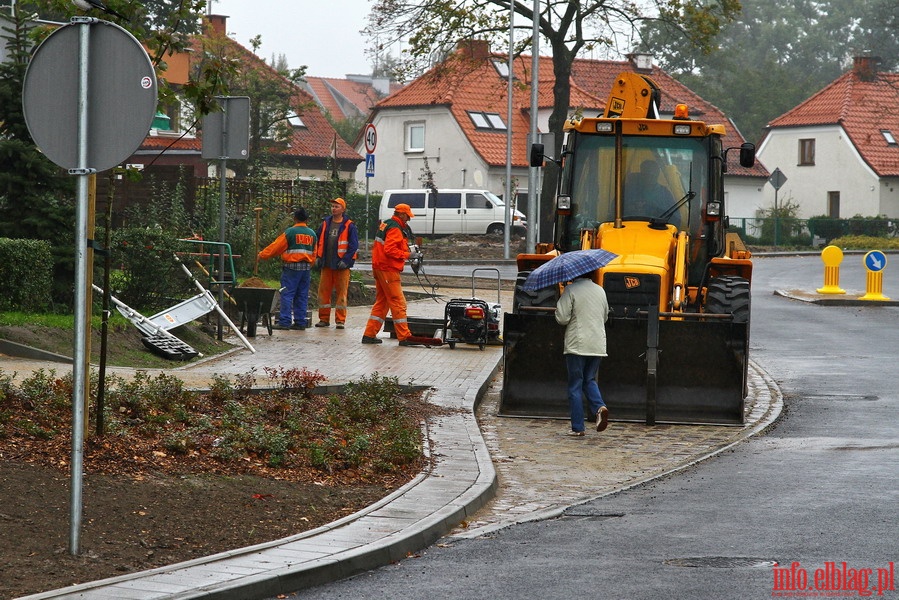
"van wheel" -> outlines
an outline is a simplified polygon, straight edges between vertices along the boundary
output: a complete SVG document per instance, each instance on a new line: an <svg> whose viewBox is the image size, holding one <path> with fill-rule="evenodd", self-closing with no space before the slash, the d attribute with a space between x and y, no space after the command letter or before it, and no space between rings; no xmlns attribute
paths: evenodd
<svg viewBox="0 0 899 600"><path fill-rule="evenodd" d="M504 225L500 224L491 224L487 229L486 233L489 235L502 235L504 232Z"/></svg>

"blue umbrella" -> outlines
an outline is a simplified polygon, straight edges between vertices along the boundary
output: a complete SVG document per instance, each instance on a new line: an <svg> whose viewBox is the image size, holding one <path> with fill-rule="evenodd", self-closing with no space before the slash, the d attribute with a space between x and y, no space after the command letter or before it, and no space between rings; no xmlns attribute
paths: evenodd
<svg viewBox="0 0 899 600"><path fill-rule="evenodd" d="M615 259L619 255L600 249L581 250L564 253L550 260L531 272L522 286L524 291L533 291L570 281L581 275L594 271L605 266Z"/></svg>

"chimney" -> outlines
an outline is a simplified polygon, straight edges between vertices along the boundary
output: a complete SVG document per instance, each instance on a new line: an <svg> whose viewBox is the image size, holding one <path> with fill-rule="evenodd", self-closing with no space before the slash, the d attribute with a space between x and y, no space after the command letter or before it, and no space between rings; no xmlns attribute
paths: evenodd
<svg viewBox="0 0 899 600"><path fill-rule="evenodd" d="M457 44L457 50L467 58L476 61L486 60L490 54L489 44L487 40L473 39L460 40Z"/></svg>
<svg viewBox="0 0 899 600"><path fill-rule="evenodd" d="M880 57L868 55L855 56L853 60L853 71L857 78L863 81L869 81L875 79L876 75L877 69L881 61Z"/></svg>
<svg viewBox="0 0 899 600"><path fill-rule="evenodd" d="M226 27L228 16L211 14L205 16L206 26L205 28L217 35L226 36Z"/></svg>
<svg viewBox="0 0 899 600"><path fill-rule="evenodd" d="M630 54L627 54L626 57L632 65L636 72L651 73L652 71L653 54L647 53L634 53Z"/></svg>

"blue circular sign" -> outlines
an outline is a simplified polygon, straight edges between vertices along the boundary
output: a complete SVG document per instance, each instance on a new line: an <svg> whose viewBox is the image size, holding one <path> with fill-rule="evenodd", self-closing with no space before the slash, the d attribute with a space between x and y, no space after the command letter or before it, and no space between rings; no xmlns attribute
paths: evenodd
<svg viewBox="0 0 899 600"><path fill-rule="evenodd" d="M875 250L867 253L864 257L864 264L869 271L876 272L882 271L885 268L887 261L885 254L881 251Z"/></svg>

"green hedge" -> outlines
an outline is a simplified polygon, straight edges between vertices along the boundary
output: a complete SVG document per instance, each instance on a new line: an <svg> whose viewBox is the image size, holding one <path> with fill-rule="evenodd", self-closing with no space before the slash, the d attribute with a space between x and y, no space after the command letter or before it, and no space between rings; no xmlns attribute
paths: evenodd
<svg viewBox="0 0 899 600"><path fill-rule="evenodd" d="M869 217L864 217L860 215L847 219L840 219L824 216L815 216L808 219L808 229L812 235L825 239L828 243L833 239L846 236L862 236L884 238L895 234L893 227L893 220L883 216Z"/></svg>
<svg viewBox="0 0 899 600"><path fill-rule="evenodd" d="M16 239L0 238L0 310L7 311L41 312L49 308L53 278L53 262L50 243L46 240Z"/></svg>

